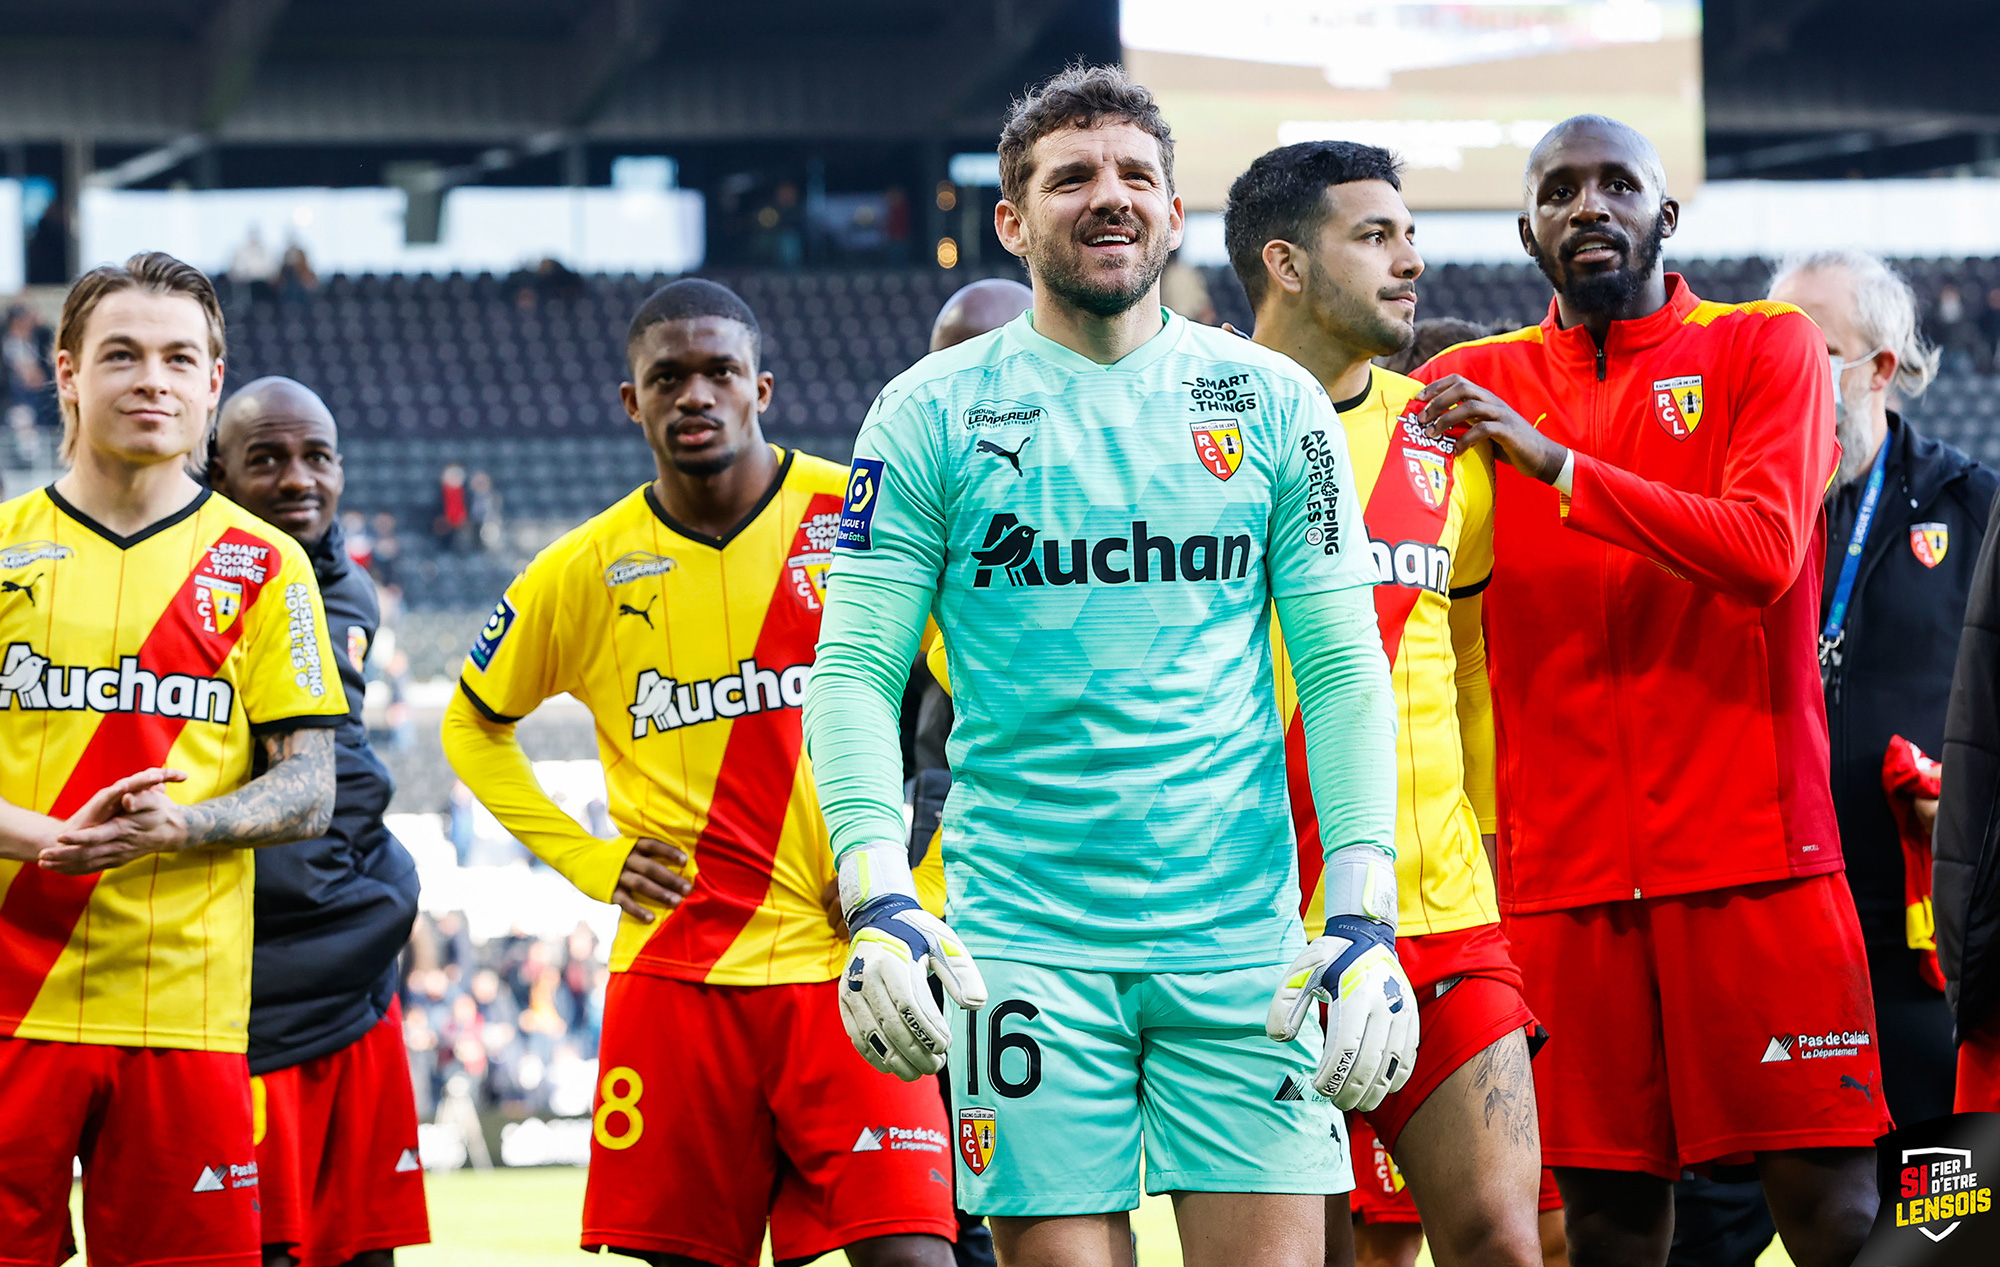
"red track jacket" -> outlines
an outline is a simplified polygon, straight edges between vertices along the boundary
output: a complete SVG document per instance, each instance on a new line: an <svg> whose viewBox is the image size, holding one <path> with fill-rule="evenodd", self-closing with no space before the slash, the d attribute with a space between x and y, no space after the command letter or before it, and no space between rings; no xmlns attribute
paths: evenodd
<svg viewBox="0 0 2000 1267"><path fill-rule="evenodd" d="M1820 330L1797 308L1772 302L1729 305L1699 301L1678 274L1668 274L1668 305L1649 317L1613 323L1602 353L1584 328L1560 329L1554 303L1542 325L1452 348L1416 372L1426 382L1457 373L1492 391L1576 455L1571 497L1501 464L1495 522L1496 565L1483 605L1499 740L1501 908L1522 913L1709 890L1842 869L1829 785L1827 728L1815 649L1824 547L1820 500L1837 462L1829 367Z"/></svg>

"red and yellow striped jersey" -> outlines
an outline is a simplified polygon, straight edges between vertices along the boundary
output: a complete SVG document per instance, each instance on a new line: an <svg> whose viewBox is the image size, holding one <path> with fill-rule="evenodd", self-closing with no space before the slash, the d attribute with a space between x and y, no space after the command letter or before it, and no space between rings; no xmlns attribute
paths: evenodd
<svg viewBox="0 0 2000 1267"><path fill-rule="evenodd" d="M1430 440L1403 417L1421 383L1377 367L1365 398L1342 412L1378 578L1373 597L1397 699L1399 787L1397 843L1401 937L1447 932L1498 921L1494 881L1479 838L1495 823L1493 721L1475 600L1492 572L1493 458L1485 446L1458 453L1449 439ZM1304 739L1291 663L1274 620L1274 668L1280 712L1287 724L1287 757L1307 928L1323 923L1322 848L1305 762Z"/></svg>
<svg viewBox="0 0 2000 1267"><path fill-rule="evenodd" d="M204 491L181 511L129 537L119 537L77 511L50 487L0 504L0 798L63 819L113 780L157 764L180 769L189 779L164 790L187 804L229 793L252 777L252 735L338 722L348 711L310 562L295 541L222 497ZM253 861L244 849L206 848L143 858L94 876L70 877L22 862L0 861L0 1035L73 1042L237 1052L246 1050L250 979Z"/></svg>
<svg viewBox="0 0 2000 1267"><path fill-rule="evenodd" d="M763 504L729 538L712 538L674 522L646 486L552 544L515 580L467 660L461 688L488 721L511 722L565 691L592 709L613 822L624 839L607 843L599 859L563 867L584 891L607 897L634 837L653 837L687 852L695 891L651 926L625 916L613 945L611 968L731 986L821 982L838 976L846 954L830 927L819 897L833 875L831 854L802 740L800 712L820 626L823 592L846 476L843 467L791 451Z"/></svg>

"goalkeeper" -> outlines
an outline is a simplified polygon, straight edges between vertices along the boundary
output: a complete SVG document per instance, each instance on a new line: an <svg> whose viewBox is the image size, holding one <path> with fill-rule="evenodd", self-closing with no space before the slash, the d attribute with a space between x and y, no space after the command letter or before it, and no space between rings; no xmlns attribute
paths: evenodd
<svg viewBox="0 0 2000 1267"><path fill-rule="evenodd" d="M1030 265L1035 306L1002 329L929 357L883 390L858 438L804 725L854 938L840 996L848 1034L869 1061L910 1081L950 1065L962 1204L991 1218L1002 1262L1127 1264L1143 1154L1147 1189L1174 1193L1186 1262L1320 1265L1324 1198L1353 1184L1336 1108L1370 1107L1406 1080L1416 1047L1416 1004L1395 958L1393 700L1369 595L1374 573L1341 427L1320 385L1286 357L1163 311L1158 279L1182 229L1168 131L1150 94L1112 67L1060 73L1018 104L1001 137L1000 240ZM949 924L920 910L904 846L895 712L927 615L945 630L956 715L949 751L955 781L943 826ZM1295 912L1297 882L1266 622L1274 599L1292 644L1326 852L1328 924L1308 947ZM923 979L929 969L961 1006L941 1017ZM1331 1001L1324 1045L1313 1002Z"/></svg>

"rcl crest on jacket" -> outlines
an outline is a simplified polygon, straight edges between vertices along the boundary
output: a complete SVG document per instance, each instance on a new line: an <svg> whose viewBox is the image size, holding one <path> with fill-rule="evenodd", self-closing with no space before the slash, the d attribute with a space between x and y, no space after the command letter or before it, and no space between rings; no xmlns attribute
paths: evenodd
<svg viewBox="0 0 2000 1267"><path fill-rule="evenodd" d="M1220 480L1227 481L1240 466L1244 450L1240 427L1234 419L1214 419L1191 424L1192 437L1197 456L1205 467Z"/></svg>
<svg viewBox="0 0 2000 1267"><path fill-rule="evenodd" d="M1947 524L1933 522L1913 525L1910 531L1910 543L1913 554L1927 568L1935 568L1946 557L1949 541L1949 530Z"/></svg>
<svg viewBox="0 0 2000 1267"><path fill-rule="evenodd" d="M1653 388L1656 418L1671 437L1683 441L1696 430L1702 420L1704 399L1701 375L1689 375L1654 381Z"/></svg>

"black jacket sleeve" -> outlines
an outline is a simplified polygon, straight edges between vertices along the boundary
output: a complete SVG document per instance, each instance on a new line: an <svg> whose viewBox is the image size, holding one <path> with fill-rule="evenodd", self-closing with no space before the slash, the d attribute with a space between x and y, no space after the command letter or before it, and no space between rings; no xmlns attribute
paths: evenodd
<svg viewBox="0 0 2000 1267"><path fill-rule="evenodd" d="M2000 532L1988 531L1983 542L1968 603L1945 726L1943 787L1934 837L1934 895L1938 947L1961 1035L1983 1028L2000 1012L2000 842L1995 839L2000 823Z"/></svg>

